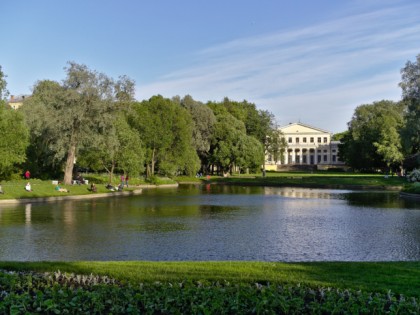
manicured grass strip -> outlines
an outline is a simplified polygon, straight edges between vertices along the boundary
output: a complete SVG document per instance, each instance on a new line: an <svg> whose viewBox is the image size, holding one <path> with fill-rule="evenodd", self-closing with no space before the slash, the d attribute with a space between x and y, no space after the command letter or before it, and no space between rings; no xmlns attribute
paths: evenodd
<svg viewBox="0 0 420 315"><path fill-rule="evenodd" d="M408 183L404 178L400 178L395 176L386 178L384 176L370 175L342 175L335 174L331 175L321 174L293 173L277 174L271 174L266 177L258 176L254 178L240 177L242 176L223 178L212 178L211 181L228 184L263 186L289 186L341 188L369 188L369 187L381 189L400 189Z"/></svg>
<svg viewBox="0 0 420 315"><path fill-rule="evenodd" d="M205 282L197 281L138 283L123 283L112 278L93 275L87 276L60 272L46 273L22 272L5 272L0 269L0 314L7 314L165 314L418 314L420 310L419 299L394 293L390 291L385 293L299 284L290 284L232 283L228 281Z"/></svg>
<svg viewBox="0 0 420 315"><path fill-rule="evenodd" d="M57 197L67 196L74 195L84 195L95 194L90 191L90 181L89 185L64 185L60 184L60 187L65 188L70 192L60 192L55 190L55 187L50 180L44 181L37 179L30 180L32 191L30 192L25 191L24 188L27 181L21 180L11 181L2 183L2 188L5 194L0 194L0 200L5 199L19 199L34 198ZM112 194L112 192L106 188L104 184L96 184L97 189L97 193L107 193ZM128 188L126 187L122 190L127 191L132 191L137 188L132 186Z"/></svg>
<svg viewBox="0 0 420 315"><path fill-rule="evenodd" d="M164 282L201 281L213 282L218 281L227 281L239 284L259 283L296 284L300 283L314 286L331 287L385 293L389 290L399 294L420 297L420 262L380 262L376 263L366 262L329 262L295 263L245 262L86 262L0 262L0 269L15 270L53 271L57 270L79 274L91 274L106 275L124 282L137 283L152 283L156 281Z"/></svg>

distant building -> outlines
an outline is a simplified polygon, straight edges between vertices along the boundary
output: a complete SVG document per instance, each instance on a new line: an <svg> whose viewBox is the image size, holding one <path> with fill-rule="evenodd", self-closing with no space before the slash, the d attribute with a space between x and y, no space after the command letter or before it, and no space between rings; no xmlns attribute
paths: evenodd
<svg viewBox="0 0 420 315"><path fill-rule="evenodd" d="M23 105L23 101L30 96L26 95L20 95L14 96L16 95L11 95L9 100L8 103L12 108L16 110L17 109Z"/></svg>
<svg viewBox="0 0 420 315"><path fill-rule="evenodd" d="M332 141L332 133L319 128L310 126L299 122L290 124L279 128L283 135L288 146L279 161L274 161L271 155L266 156L266 170L277 170L286 169L291 166L297 166L296 169L302 168L323 169L343 167L344 163L339 160L338 155L338 147L339 141Z"/></svg>

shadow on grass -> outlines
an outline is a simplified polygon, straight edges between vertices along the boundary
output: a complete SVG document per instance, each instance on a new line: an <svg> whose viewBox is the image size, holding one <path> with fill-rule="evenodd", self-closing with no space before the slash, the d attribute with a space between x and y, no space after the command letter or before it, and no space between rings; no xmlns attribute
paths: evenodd
<svg viewBox="0 0 420 315"><path fill-rule="evenodd" d="M293 263L247 262L138 262L134 261L122 262L0 262L0 269L13 270L29 270L41 272L61 270L59 271L80 274L89 274L106 275L122 281L129 281L133 283L162 281L162 282L202 281L213 282L249 283L296 284L300 283L312 286L332 287L346 289L361 290L365 292L378 292L385 293L389 290L396 293L408 296L420 297L420 262L327 262Z"/></svg>

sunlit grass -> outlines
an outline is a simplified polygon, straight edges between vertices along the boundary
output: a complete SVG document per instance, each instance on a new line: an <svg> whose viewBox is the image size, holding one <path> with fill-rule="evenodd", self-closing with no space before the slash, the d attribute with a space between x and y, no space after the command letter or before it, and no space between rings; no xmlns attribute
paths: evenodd
<svg viewBox="0 0 420 315"><path fill-rule="evenodd" d="M93 193L89 190L91 181L89 181L89 185L64 185L60 183L60 187L68 189L70 193L56 191L55 189L56 185L50 180L45 181L37 179L30 179L29 181L31 185L32 190L33 191L29 192L25 190L25 186L28 181L26 180L18 180L3 182L1 183L4 194L0 194L0 199L13 199L34 198L55 197L59 196L80 195L92 194ZM105 185L100 183L95 182L97 187L97 193L110 193L110 190L106 189ZM125 188L125 190L134 190L136 187L131 187L129 188Z"/></svg>
<svg viewBox="0 0 420 315"><path fill-rule="evenodd" d="M315 286L346 288L371 292L386 292L390 290L397 293L412 296L420 296L420 262L321 262L299 263L247 262L137 262L133 261L123 262L86 262L0 262L0 268L12 270L55 271L71 272L79 274L91 274L106 275L122 281L128 281L132 283L153 282L158 281L162 282L201 281L213 282L218 281L228 281L234 283L265 283L296 284L300 283Z"/></svg>
<svg viewBox="0 0 420 315"><path fill-rule="evenodd" d="M267 172L265 177L260 174L247 174L224 177L213 177L209 180L221 183L248 185L273 186L288 186L286 185L308 187L306 186L333 188L368 188L372 187L381 188L389 188L400 189L408 183L405 178L394 176L386 176L378 174L371 174L349 173L339 172L335 173L329 172Z"/></svg>

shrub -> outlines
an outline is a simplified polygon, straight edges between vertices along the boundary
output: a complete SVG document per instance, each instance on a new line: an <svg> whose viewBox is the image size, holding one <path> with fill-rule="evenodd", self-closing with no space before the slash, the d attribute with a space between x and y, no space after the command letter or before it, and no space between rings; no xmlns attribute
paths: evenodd
<svg viewBox="0 0 420 315"><path fill-rule="evenodd" d="M415 169L407 175L407 178L409 182L420 182L420 171L419 169Z"/></svg>
<svg viewBox="0 0 420 315"><path fill-rule="evenodd" d="M383 293L371 293L353 290L319 287L311 287L304 285L275 285L255 283L245 284L232 284L226 281L208 283L187 281L172 283L147 283L136 285L124 284L106 277L65 274L59 272L42 274L29 272L9 272L0 270L0 314L7 314L107 314L111 313L116 314L418 314L420 310L418 298L397 295L391 292Z"/></svg>

